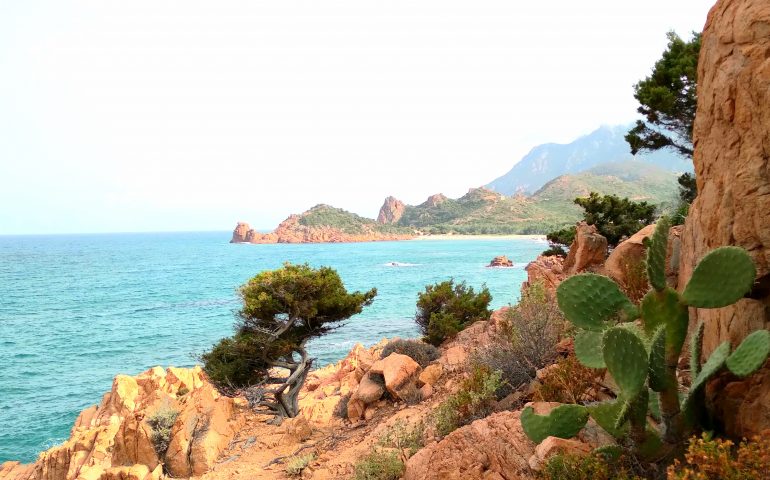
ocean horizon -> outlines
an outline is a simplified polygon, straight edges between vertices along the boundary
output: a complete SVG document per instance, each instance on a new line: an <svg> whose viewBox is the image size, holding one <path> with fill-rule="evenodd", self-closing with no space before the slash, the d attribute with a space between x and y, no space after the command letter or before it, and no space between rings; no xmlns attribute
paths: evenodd
<svg viewBox="0 0 770 480"><path fill-rule="evenodd" d="M486 284L492 293L494 309L518 302L520 283L527 278L523 267L548 246L537 237L494 237L439 239L428 242L405 241L315 244L229 244L230 232L144 232L0 236L0 379L0 462L10 460L33 461L38 453L65 440L79 411L100 401L116 374L134 375L156 365L188 367L196 364L195 355L204 351L220 338L231 335L239 303L236 288L261 271L280 267L286 261L335 267L349 290L379 289L374 303L337 330L308 344L317 368L343 358L356 343L371 345L384 338L418 336L413 319L417 294L426 285L451 278L478 288ZM497 255L506 255L515 262L514 268L486 268L490 260Z"/></svg>

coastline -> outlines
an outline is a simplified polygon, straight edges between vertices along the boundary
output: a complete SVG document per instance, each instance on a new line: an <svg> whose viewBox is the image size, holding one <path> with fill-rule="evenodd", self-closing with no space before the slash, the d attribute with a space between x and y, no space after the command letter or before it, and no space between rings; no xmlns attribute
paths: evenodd
<svg viewBox="0 0 770 480"><path fill-rule="evenodd" d="M513 240L518 239L546 240L546 235L542 234L481 234L477 235L465 234L438 234L434 235L418 235L411 239L412 240L420 241L443 240L502 240L509 239Z"/></svg>

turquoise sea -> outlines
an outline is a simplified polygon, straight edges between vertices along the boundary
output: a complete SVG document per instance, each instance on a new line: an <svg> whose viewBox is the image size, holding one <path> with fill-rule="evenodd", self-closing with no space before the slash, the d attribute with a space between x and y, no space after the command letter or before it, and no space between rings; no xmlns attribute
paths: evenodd
<svg viewBox="0 0 770 480"><path fill-rule="evenodd" d="M371 344L385 337L417 335L413 317L416 294L427 284L453 277L477 287L486 282L493 295L494 308L517 302L521 282L525 279L524 266L546 247L543 241L533 239L429 240L346 244L262 245L229 245L230 232L26 236L0 236L0 463L7 460L34 461L37 453L66 439L77 414L84 408L99 401L116 373L135 374L155 365L189 366L195 363L193 355L206 349L218 338L232 334L233 312L239 307L236 288L260 270L278 268L284 260L336 267L348 289L362 290L376 287L379 293L373 304L338 330L308 346L319 366L341 359L356 342ZM491 269L484 266L496 255L505 254L517 264L511 269Z"/></svg>

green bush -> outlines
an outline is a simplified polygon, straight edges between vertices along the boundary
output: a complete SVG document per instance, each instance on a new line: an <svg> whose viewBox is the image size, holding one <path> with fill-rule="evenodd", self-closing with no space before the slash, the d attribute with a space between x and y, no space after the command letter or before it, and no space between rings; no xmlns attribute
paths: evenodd
<svg viewBox="0 0 770 480"><path fill-rule="evenodd" d="M607 238L609 246L616 246L623 237L630 237L645 226L653 223L655 219L656 207L646 202L635 202L625 198L621 198L615 195L606 195L602 196L595 192L591 192L588 197L578 197L573 201L584 209L584 220L590 225L595 225L599 233Z"/></svg>
<svg viewBox="0 0 770 480"><path fill-rule="evenodd" d="M466 425L477 419L484 418L492 412L496 403L496 393L502 384L502 373L498 371L493 371L485 365L474 365L468 378L464 380L458 391L450 396L437 407L433 414L433 418L437 433L441 436L445 436L461 426Z"/></svg>
<svg viewBox="0 0 770 480"><path fill-rule="evenodd" d="M491 295L487 287L483 286L480 292L476 293L472 287L467 286L465 282L455 284L453 280L449 280L424 287L425 291L418 294L417 309L415 320L426 342L436 346L440 345L445 339L451 338L472 323L478 320L488 320L491 313L489 306Z"/></svg>
<svg viewBox="0 0 770 480"><path fill-rule="evenodd" d="M416 340L411 340L397 339L388 343L383 349L381 354L381 358L385 358L392 353L402 354L410 357L423 368L430 364L433 361L439 358L440 354L437 348L432 345Z"/></svg>
<svg viewBox="0 0 770 480"><path fill-rule="evenodd" d="M289 458L286 463L285 470L288 475L293 477L301 475L303 470L315 459L315 454L311 453L299 456L295 455Z"/></svg>
<svg viewBox="0 0 770 480"><path fill-rule="evenodd" d="M168 408L164 409L160 409L146 420L152 431L150 439L159 458L163 459L170 444L172 429L175 422L179 414L177 410Z"/></svg>
<svg viewBox="0 0 770 480"><path fill-rule="evenodd" d="M415 453L424 446L423 435L424 429L424 425L421 421L413 425L408 424L406 421L399 419L380 438L378 444L383 447L395 449L399 451L409 450L409 457Z"/></svg>
<svg viewBox="0 0 770 480"><path fill-rule="evenodd" d="M625 457L614 458L598 454L586 456L564 454L552 456L544 466L540 474L540 480L642 480L642 478L632 473L632 469Z"/></svg>
<svg viewBox="0 0 770 480"><path fill-rule="evenodd" d="M552 244L563 245L570 245L574 240L576 233L576 226L572 226L551 232L546 235L547 240Z"/></svg>
<svg viewBox="0 0 770 480"><path fill-rule="evenodd" d="M548 249L544 250L541 254L543 256L560 256L567 257L567 251L560 245L551 245Z"/></svg>
<svg viewBox="0 0 770 480"><path fill-rule="evenodd" d="M355 466L355 480L398 480L402 475L404 471L404 464L397 452L393 451L384 452L380 451L374 451L369 454L357 462Z"/></svg>

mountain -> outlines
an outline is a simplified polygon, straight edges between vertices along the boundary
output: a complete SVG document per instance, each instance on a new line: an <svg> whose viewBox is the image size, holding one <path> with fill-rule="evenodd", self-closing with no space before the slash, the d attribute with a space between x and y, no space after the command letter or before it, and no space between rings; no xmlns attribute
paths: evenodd
<svg viewBox="0 0 770 480"><path fill-rule="evenodd" d="M580 173L563 175L551 180L531 196L522 195L506 196L486 188L474 188L458 199L450 199L440 195L431 196L426 202L416 206L406 205L400 218L391 224L400 227L411 228L424 233L491 234L513 234L544 233L578 221L582 215L582 209L573 203L574 198L587 195L593 191L603 194L613 194L639 201L645 201L668 208L675 204L678 190L675 173L664 170L650 163L637 161L625 161L599 165Z"/></svg>
<svg viewBox="0 0 770 480"><path fill-rule="evenodd" d="M668 151L659 151L648 154L632 156L624 136L631 127L627 126L604 126L567 144L548 143L535 147L515 165L509 172L487 184L485 188L507 195L513 195L517 193L532 194L541 188L549 181L561 175L578 173L602 164L635 160L642 161L672 172L693 171L692 162Z"/></svg>

